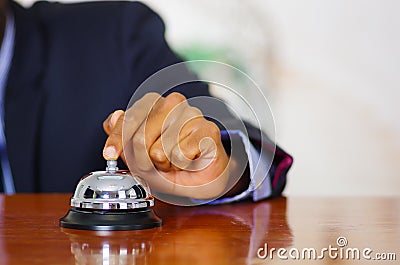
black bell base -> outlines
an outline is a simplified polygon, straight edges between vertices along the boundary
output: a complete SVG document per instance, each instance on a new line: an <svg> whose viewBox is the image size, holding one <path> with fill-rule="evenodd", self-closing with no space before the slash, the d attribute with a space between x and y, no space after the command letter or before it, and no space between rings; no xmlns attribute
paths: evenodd
<svg viewBox="0 0 400 265"><path fill-rule="evenodd" d="M88 210L75 208L71 208L65 216L60 219L60 226L64 228L68 228L84 230L106 231L125 230L134 230L147 229L162 226L162 220L156 215L152 209L145 209L130 211L117 211L95 210Z"/></svg>

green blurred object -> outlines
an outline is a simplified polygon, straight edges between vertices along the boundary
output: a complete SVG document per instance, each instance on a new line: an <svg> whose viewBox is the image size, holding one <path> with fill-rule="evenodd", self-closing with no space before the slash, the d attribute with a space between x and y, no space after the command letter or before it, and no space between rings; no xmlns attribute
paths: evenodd
<svg viewBox="0 0 400 265"><path fill-rule="evenodd" d="M241 62L240 57L236 52L231 49L224 47L213 47L205 45L197 44L192 45L183 47L174 51L181 57L186 61L197 60L207 60L221 62L235 67L245 72L244 64ZM205 69L194 69L201 71Z"/></svg>
<svg viewBox="0 0 400 265"><path fill-rule="evenodd" d="M182 58L186 61L199 60L206 60L219 62L227 64L236 68L243 72L247 73L246 67L242 60L240 55L233 50L228 47L213 47L205 45L199 44L195 44L175 49L175 52ZM201 69L206 65L201 64L199 65L192 65L193 69L191 70L200 75L208 69ZM231 78L237 82L241 82L242 76L236 76L237 71L233 71Z"/></svg>

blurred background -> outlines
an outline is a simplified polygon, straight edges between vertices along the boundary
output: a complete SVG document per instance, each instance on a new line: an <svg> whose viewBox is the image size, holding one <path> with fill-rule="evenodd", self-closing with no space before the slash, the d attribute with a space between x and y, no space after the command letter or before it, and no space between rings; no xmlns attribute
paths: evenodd
<svg viewBox="0 0 400 265"><path fill-rule="evenodd" d="M400 70L400 2L395 0L324 0L253 0L241 1L237 0L201 1L170 0L166 1L146 0L147 4L160 14L167 26L166 36L172 48L184 58L216 60L230 64L247 73L260 87L268 99L275 117L276 133L275 137L278 144L294 156L295 163L288 177L286 195L350 196L367 195L400 195L400 135L400 74L396 73ZM36 1L28 0L18 0L26 7ZM252 93L246 93L246 97L253 101Z"/></svg>

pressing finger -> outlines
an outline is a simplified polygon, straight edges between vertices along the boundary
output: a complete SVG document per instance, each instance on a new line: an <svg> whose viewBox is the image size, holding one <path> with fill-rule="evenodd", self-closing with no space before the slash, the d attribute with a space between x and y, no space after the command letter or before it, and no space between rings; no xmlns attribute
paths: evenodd
<svg viewBox="0 0 400 265"><path fill-rule="evenodd" d="M104 159L109 160L117 160L123 151L122 136L122 131L124 119L124 115L120 114L117 118L110 117L110 123L114 121L114 124L110 124L110 129L112 126L112 130L110 131L108 139L106 141L103 151L103 155ZM115 122L114 119L118 119Z"/></svg>
<svg viewBox="0 0 400 265"><path fill-rule="evenodd" d="M103 123L103 128L104 130L107 134L108 135L110 134L112 129L114 128L116 123L120 116L124 114L124 111L120 110L116 110L107 117L107 118Z"/></svg>

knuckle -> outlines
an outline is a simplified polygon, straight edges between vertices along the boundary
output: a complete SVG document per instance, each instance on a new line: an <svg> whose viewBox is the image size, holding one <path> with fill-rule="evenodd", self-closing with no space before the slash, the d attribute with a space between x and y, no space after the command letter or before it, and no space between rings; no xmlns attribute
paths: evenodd
<svg viewBox="0 0 400 265"><path fill-rule="evenodd" d="M189 115L193 117L195 117L199 116L203 117L202 111L199 108L191 106L188 109Z"/></svg>
<svg viewBox="0 0 400 265"><path fill-rule="evenodd" d="M158 93L152 92L150 92L146 94L140 99L136 102L134 104L131 109L133 113L140 113L149 112L154 106L158 104L159 100L162 98Z"/></svg>
<svg viewBox="0 0 400 265"><path fill-rule="evenodd" d="M124 116L124 122L131 122L136 120L135 118L135 114L138 110L134 108L131 106L126 112Z"/></svg>
<svg viewBox="0 0 400 265"><path fill-rule="evenodd" d="M167 162L167 158L163 150L156 148L152 148L149 153L151 159L156 162L161 163Z"/></svg>
<svg viewBox="0 0 400 265"><path fill-rule="evenodd" d="M118 110L111 114L111 115L108 120L109 124L109 125L114 126L119 122L123 122L124 120L125 112L121 110Z"/></svg>
<svg viewBox="0 0 400 265"><path fill-rule="evenodd" d="M136 101L129 107L128 108L126 112L128 113L130 112L134 112L139 111L146 108L149 104L149 102L156 102L157 100L158 99L162 97L157 93L153 92L148 92L150 93L147 93L142 97Z"/></svg>
<svg viewBox="0 0 400 265"><path fill-rule="evenodd" d="M197 149L198 144L194 146L188 146L188 145L180 147L181 151L181 156L185 157L183 158L186 159L191 160L195 158L195 157L198 153L198 147Z"/></svg>
<svg viewBox="0 0 400 265"><path fill-rule="evenodd" d="M166 97L162 103L160 107L160 111L164 113L165 112L166 112L171 115L177 115L183 110L186 108L187 104L186 98L182 95L174 92Z"/></svg>
<svg viewBox="0 0 400 265"><path fill-rule="evenodd" d="M160 98L159 100L155 101L153 105L152 104L152 108L150 114L154 114L152 115L162 112L166 105L166 99L164 98Z"/></svg>
<svg viewBox="0 0 400 265"><path fill-rule="evenodd" d="M150 93L146 93L143 97L143 99L151 100L152 99L156 99L161 97L161 95L155 92L148 92Z"/></svg>
<svg viewBox="0 0 400 265"><path fill-rule="evenodd" d="M172 100L176 102L181 102L186 101L186 97L182 94L177 92L173 92L167 96L166 99L168 100Z"/></svg>
<svg viewBox="0 0 400 265"><path fill-rule="evenodd" d="M206 121L206 127L208 131L210 137L214 138L212 139L216 139L220 138L220 130L218 126L213 122L209 121Z"/></svg>

